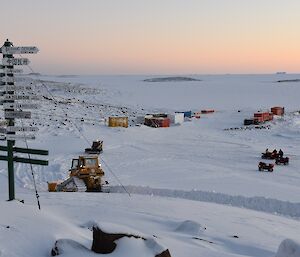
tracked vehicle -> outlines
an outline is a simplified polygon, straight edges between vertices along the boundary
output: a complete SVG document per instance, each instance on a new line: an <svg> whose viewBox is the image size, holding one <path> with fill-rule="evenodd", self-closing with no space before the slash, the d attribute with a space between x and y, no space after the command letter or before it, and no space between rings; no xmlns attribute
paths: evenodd
<svg viewBox="0 0 300 257"><path fill-rule="evenodd" d="M95 140L97 141L93 141L91 148L87 148L85 149L85 153L90 154L101 154L99 153L103 152L103 141L101 140Z"/></svg>
<svg viewBox="0 0 300 257"><path fill-rule="evenodd" d="M104 172L101 167L98 160L98 156L94 156L88 155L90 156L79 156L79 158L72 160L72 165L69 171L69 178L64 181L60 183L54 182L48 183L48 191L51 192L109 192L109 187L108 182L104 180Z"/></svg>

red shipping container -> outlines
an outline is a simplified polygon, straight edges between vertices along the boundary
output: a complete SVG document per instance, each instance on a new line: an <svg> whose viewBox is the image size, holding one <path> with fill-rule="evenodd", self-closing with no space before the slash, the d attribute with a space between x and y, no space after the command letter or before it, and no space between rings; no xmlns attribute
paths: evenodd
<svg viewBox="0 0 300 257"><path fill-rule="evenodd" d="M254 118L262 118L259 120L266 121L270 120L269 112L260 112L258 113L254 113Z"/></svg>
<svg viewBox="0 0 300 257"><path fill-rule="evenodd" d="M170 127L170 119L168 118L159 118L155 120L155 122L158 126L159 127Z"/></svg>
<svg viewBox="0 0 300 257"><path fill-rule="evenodd" d="M265 121L263 117L254 117L254 121L258 121L256 122L261 123Z"/></svg>
<svg viewBox="0 0 300 257"><path fill-rule="evenodd" d="M153 127L170 127L170 120L169 118L165 118L159 117L161 118L156 118L152 117L154 118L145 118L145 125Z"/></svg>
<svg viewBox="0 0 300 257"><path fill-rule="evenodd" d="M273 107L272 106L271 111L274 115L279 115L280 116L284 115L284 107Z"/></svg>
<svg viewBox="0 0 300 257"><path fill-rule="evenodd" d="M274 116L272 112L270 113L269 114L269 119L270 121L273 120Z"/></svg>
<svg viewBox="0 0 300 257"><path fill-rule="evenodd" d="M263 113L254 113L254 117L263 117Z"/></svg>
<svg viewBox="0 0 300 257"><path fill-rule="evenodd" d="M204 114L214 113L216 111L212 109L207 109L205 110L201 110L201 113Z"/></svg>
<svg viewBox="0 0 300 257"><path fill-rule="evenodd" d="M269 119L269 113L268 112L264 112L263 115L263 117L264 121L268 121Z"/></svg>

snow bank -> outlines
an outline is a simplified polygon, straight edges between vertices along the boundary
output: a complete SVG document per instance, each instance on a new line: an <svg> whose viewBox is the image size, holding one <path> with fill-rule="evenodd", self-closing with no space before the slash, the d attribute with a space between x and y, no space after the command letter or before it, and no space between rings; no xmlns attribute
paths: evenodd
<svg viewBox="0 0 300 257"><path fill-rule="evenodd" d="M137 186L126 186L127 191L132 194L153 195L157 196L179 198L197 201L209 202L228 205L232 206L245 208L263 212L279 214L288 216L293 217L300 217L300 203L293 203L286 201L262 197L254 197L234 196L221 193L209 192L195 190L191 191L178 190L166 189L159 189L147 187ZM124 189L120 186L111 187L111 193L124 193Z"/></svg>
<svg viewBox="0 0 300 257"><path fill-rule="evenodd" d="M119 257L124 256L124 252L129 256L134 257L138 257L142 256L147 257L153 257L165 251L165 248L160 246L154 239L145 240L141 239L129 238L125 237L117 240L117 247L112 253L104 255L111 257ZM78 256L102 256L102 254L97 254L92 251L79 243L73 240L67 239L61 239L56 241L55 245L51 252L51 256L73 257Z"/></svg>
<svg viewBox="0 0 300 257"><path fill-rule="evenodd" d="M198 235L206 229L206 228L203 227L198 223L194 221L190 220L186 220L186 221L181 222L175 230L175 231L184 233L189 235L196 236L200 236Z"/></svg>
<svg viewBox="0 0 300 257"><path fill-rule="evenodd" d="M58 240L57 240L54 247L51 251L51 256L57 256L57 255L66 257L71 256L69 257L80 256L84 256L88 257L89 256L94 256L96 255L92 252L90 250L79 243L73 240L67 239L60 239Z"/></svg>
<svg viewBox="0 0 300 257"><path fill-rule="evenodd" d="M278 249L277 253L275 257L299 257L300 255L300 244L299 244L294 241L289 239L284 239L286 240L282 241Z"/></svg>
<svg viewBox="0 0 300 257"><path fill-rule="evenodd" d="M146 238L147 236L147 235L130 227L119 224L114 222L115 223L107 222L98 222L91 220L90 220L81 225L80 226L80 227L85 228L87 228L92 231L93 229L93 227L97 227L101 228L101 230L107 233L111 233L118 234L116 233L123 234L130 234Z"/></svg>

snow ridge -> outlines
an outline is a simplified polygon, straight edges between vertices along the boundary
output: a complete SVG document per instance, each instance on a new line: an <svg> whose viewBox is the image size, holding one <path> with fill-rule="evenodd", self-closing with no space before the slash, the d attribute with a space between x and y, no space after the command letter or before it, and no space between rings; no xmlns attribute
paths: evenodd
<svg viewBox="0 0 300 257"><path fill-rule="evenodd" d="M221 193L209 192L196 190L188 191L180 190L164 189L160 189L148 187L138 186L126 186L126 190L131 194L151 195L156 196L168 197L185 199L197 201L208 202L227 205L249 209L263 212L288 216L295 218L300 218L300 203L292 203L287 201L283 201L275 199L262 197L254 197L234 196ZM120 186L112 186L110 192L115 193L125 193L123 188Z"/></svg>

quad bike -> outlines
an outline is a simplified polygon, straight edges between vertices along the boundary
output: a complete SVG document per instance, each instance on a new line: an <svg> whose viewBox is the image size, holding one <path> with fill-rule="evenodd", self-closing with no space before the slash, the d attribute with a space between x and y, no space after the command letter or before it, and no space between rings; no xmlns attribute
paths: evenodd
<svg viewBox="0 0 300 257"><path fill-rule="evenodd" d="M266 153L262 153L261 158L263 159L274 160L279 157L279 155L276 151L276 153L272 152L264 152Z"/></svg>
<svg viewBox="0 0 300 257"><path fill-rule="evenodd" d="M276 159L275 164L279 165L283 164L284 165L288 165L289 163L289 157L279 157L277 158Z"/></svg>
<svg viewBox="0 0 300 257"><path fill-rule="evenodd" d="M259 163L258 167L259 171L264 171L273 172L274 164L268 164L263 162L259 162Z"/></svg>

